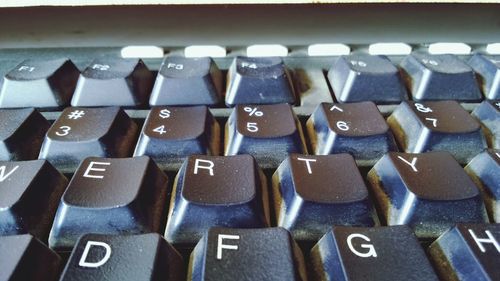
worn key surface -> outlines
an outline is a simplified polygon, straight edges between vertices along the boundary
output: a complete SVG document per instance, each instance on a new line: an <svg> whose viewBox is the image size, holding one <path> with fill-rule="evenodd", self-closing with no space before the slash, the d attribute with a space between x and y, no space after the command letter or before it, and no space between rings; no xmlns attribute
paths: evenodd
<svg viewBox="0 0 500 281"><path fill-rule="evenodd" d="M223 77L221 72L211 57L197 58L189 58L173 56L168 56L163 61L160 67L151 95L149 102L150 106L167 105L216 105L220 103L223 89Z"/></svg>
<svg viewBox="0 0 500 281"><path fill-rule="evenodd" d="M0 160L4 160L8 161L15 160L32 160L37 158L45 133L49 129L50 124L37 110L30 108L24 109L0 109Z"/></svg>
<svg viewBox="0 0 500 281"><path fill-rule="evenodd" d="M267 104L286 103L293 104L295 101L295 94L290 75L282 59L278 57L270 57L258 58L237 56L234 60L228 71L227 78L227 86L225 102L227 106L233 106L239 104Z"/></svg>
<svg viewBox="0 0 500 281"><path fill-rule="evenodd" d="M377 227L370 228L335 226L312 248L310 256L312 265L311 269L313 280L347 280L351 281L362 280L413 280L417 281L424 280L439 280L436 275L417 239L409 228L405 226Z"/></svg>
<svg viewBox="0 0 500 281"><path fill-rule="evenodd" d="M403 151L410 153L418 153L430 151L448 151L462 164L466 164L476 155L488 147L484 134L478 121L473 118L470 114L455 101L419 102L408 101L400 104L388 118L387 121L394 134L396 139Z"/></svg>
<svg viewBox="0 0 500 281"><path fill-rule="evenodd" d="M341 154L322 156L312 156L292 154L279 166L273 177L273 193L275 213L277 218L277 225L288 229L293 235L296 240L318 241L333 225L347 225L374 226L378 221L368 194L368 190L352 156L348 154Z"/></svg>
<svg viewBox="0 0 500 281"><path fill-rule="evenodd" d="M49 238L49 245L53 248L65 250L73 246L80 235L87 233L116 234L132 234L152 232L158 232L163 220L162 216L166 207L166 199L168 192L167 177L148 156L129 158L102 158L92 157L85 159L75 173L61 199L51 231Z"/></svg>
<svg viewBox="0 0 500 281"><path fill-rule="evenodd" d="M304 260L301 251L288 232L282 228L245 229L211 228L198 243L191 254L187 280L197 281L206 280L228 281L237 280L248 281L255 280L270 281L291 280L307 280Z"/></svg>
<svg viewBox="0 0 500 281"><path fill-rule="evenodd" d="M81 161L87 157L93 156L100 157L126 157L131 156L136 139L138 129L136 125L123 110L118 107L90 108L69 107L64 110L48 131L42 146L39 157L41 159L46 159L62 172L73 172Z"/></svg>
<svg viewBox="0 0 500 281"><path fill-rule="evenodd" d="M80 238L74 248L67 264L61 276L60 281L97 281L101 280L118 281L177 281L184 280L185 272L184 266L181 255L159 235L154 233L134 235L114 235L86 234Z"/></svg>
<svg viewBox="0 0 500 281"><path fill-rule="evenodd" d="M459 224L448 231L431 244L428 251L441 280L448 281L455 281L500 280L500 269L498 265L500 258L500 224Z"/></svg>
<svg viewBox="0 0 500 281"><path fill-rule="evenodd" d="M75 65L67 58L50 60L36 60L32 59L23 61L4 76L0 93L0 108L13 108L28 107L51 108L57 108L69 104L74 91L79 72Z"/></svg>
<svg viewBox="0 0 500 281"><path fill-rule="evenodd" d="M246 155L237 156L190 156L183 165L175 179L165 233L165 237L169 242L177 244L195 244L211 226L232 227L270 227L268 192L265 176L256 163L253 157Z"/></svg>
<svg viewBox="0 0 500 281"><path fill-rule="evenodd" d="M71 101L71 106L140 106L145 105L151 91L154 77L142 60L138 59L133 59L113 58L109 57L107 58L95 59L79 76L74 95Z"/></svg>
<svg viewBox="0 0 500 281"><path fill-rule="evenodd" d="M474 110L471 114L474 117L480 122L489 146L491 148L500 149L500 98L499 100L489 101L484 101L477 107Z"/></svg>
<svg viewBox="0 0 500 281"><path fill-rule="evenodd" d="M378 103L398 103L408 98L405 86L398 69L386 56L362 55L351 55L349 56L340 56L328 71L328 77L337 101L343 103L348 102L371 101Z"/></svg>
<svg viewBox="0 0 500 281"><path fill-rule="evenodd" d="M402 224L409 225L419 238L436 238L454 224L462 222L488 222L488 217L478 188L455 159L448 152L432 152L419 154L399 153L391 152L382 158L370 171L367 178L371 186L380 218L386 225L397 225Z"/></svg>
<svg viewBox="0 0 500 281"><path fill-rule="evenodd" d="M190 107L154 107L150 112L143 126L134 154L134 156L146 155L152 157L160 167L170 170L178 170L188 155L219 155L220 147L220 128L218 123L214 118L206 106L192 106Z"/></svg>
<svg viewBox="0 0 500 281"><path fill-rule="evenodd" d="M479 79L478 79L480 87L486 99L493 100L500 100L500 57L495 57L487 56L480 54L476 54L469 59L468 63L474 70Z"/></svg>
<svg viewBox="0 0 500 281"><path fill-rule="evenodd" d="M359 165L363 166L372 165L382 157L386 153L390 151L397 151L396 143L393 135L383 117L373 102L360 102L359 103L337 104L322 104L317 107L307 122L307 129L313 152L317 155L323 155L339 153L349 153L353 155Z"/></svg>

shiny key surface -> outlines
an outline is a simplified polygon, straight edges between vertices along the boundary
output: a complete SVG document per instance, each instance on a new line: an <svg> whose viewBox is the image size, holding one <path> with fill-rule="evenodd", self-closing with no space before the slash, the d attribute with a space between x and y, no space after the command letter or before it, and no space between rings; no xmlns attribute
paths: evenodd
<svg viewBox="0 0 500 281"><path fill-rule="evenodd" d="M113 234L134 234L152 232L158 232L163 220L162 215L166 206L165 204L168 191L167 177L150 158L144 156L132 158L99 158L93 157L85 159L75 173L61 199L51 231L49 238L49 245L59 250L66 250L74 245L79 236L88 233Z"/></svg>
<svg viewBox="0 0 500 281"><path fill-rule="evenodd" d="M154 76L140 59L106 58L100 58L92 61L79 76L74 95L71 101L71 106L140 106L145 105L150 94L153 82Z"/></svg>
<svg viewBox="0 0 500 281"><path fill-rule="evenodd" d="M487 56L480 54L476 54L469 59L468 63L474 70L479 79L478 79L480 87L486 99L491 100L500 100L500 58L496 57Z"/></svg>
<svg viewBox="0 0 500 281"><path fill-rule="evenodd" d="M489 148L500 149L500 100L496 100L494 101L484 101L477 107L474 110L471 114L474 117L480 122L487 141Z"/></svg>
<svg viewBox="0 0 500 281"><path fill-rule="evenodd" d="M462 222L487 222L488 219L479 189L452 156L446 152L432 152L419 154L399 153L391 152L383 157L370 171L367 178L371 186L379 216L383 223L389 225L405 224L410 226L419 238L436 238L454 224Z"/></svg>

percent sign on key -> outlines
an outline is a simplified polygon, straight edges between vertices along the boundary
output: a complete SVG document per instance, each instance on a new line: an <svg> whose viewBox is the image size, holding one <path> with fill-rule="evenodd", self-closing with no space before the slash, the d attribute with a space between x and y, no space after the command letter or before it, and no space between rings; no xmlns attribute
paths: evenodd
<svg viewBox="0 0 500 281"><path fill-rule="evenodd" d="M262 111L258 111L256 107L252 108L253 107L244 107L244 111L250 114L248 115L250 116L254 116L259 117L263 116L263 112Z"/></svg>

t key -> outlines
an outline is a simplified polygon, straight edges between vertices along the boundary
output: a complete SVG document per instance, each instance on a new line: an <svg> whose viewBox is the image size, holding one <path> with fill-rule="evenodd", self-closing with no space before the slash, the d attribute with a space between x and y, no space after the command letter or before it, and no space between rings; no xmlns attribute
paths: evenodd
<svg viewBox="0 0 500 281"><path fill-rule="evenodd" d="M448 152L433 152L418 154L395 153L391 152L382 158L369 172L367 178L371 185L381 220L388 225L396 225L405 224L411 227L419 238L436 238L456 223L465 222L488 222L486 211L479 190L463 169Z"/></svg>
<svg viewBox="0 0 500 281"><path fill-rule="evenodd" d="M135 151L133 156L147 155L153 158L160 167L177 171L187 156L200 154L205 155L218 155L220 144L220 128L218 123L214 118L206 106L193 106L191 107L154 107L149 114L144 125Z"/></svg>
<svg viewBox="0 0 500 281"><path fill-rule="evenodd" d="M159 235L154 233L134 235L110 235L88 234L81 237L78 241L61 276L60 281L78 281L97 280L120 281L178 281L185 280L185 273L184 266L180 254Z"/></svg>
<svg viewBox="0 0 500 281"><path fill-rule="evenodd" d="M451 54L435 55L420 53L415 53L408 56L402 61L401 66L406 74L406 78L414 100L418 101L423 100L454 100L470 102L478 101L482 98L473 69L457 57Z"/></svg>
<svg viewBox="0 0 500 281"><path fill-rule="evenodd" d="M71 106L140 106L146 103L152 87L154 76L148 69L141 59L137 59L108 58L106 59L96 59L82 72L78 80L74 95L71 101Z"/></svg>
<svg viewBox="0 0 500 281"><path fill-rule="evenodd" d="M359 165L366 166L371 166L386 153L390 151L397 151L396 143L388 125L374 103L370 102L361 102L359 103L337 104L321 104L314 112L307 122L307 128L314 154L321 155L340 153L349 153L353 155Z"/></svg>
<svg viewBox="0 0 500 281"><path fill-rule="evenodd" d="M489 147L496 149L500 149L500 99L495 101L484 101L477 107L474 110L471 114L474 117L480 122L484 131Z"/></svg>
<svg viewBox="0 0 500 281"><path fill-rule="evenodd" d="M67 179L60 173L48 162L44 160L34 160L32 161L6 162L0 162L0 235L8 235L29 233L44 241L46 241L56 210L60 198L67 184Z"/></svg>
<svg viewBox="0 0 500 281"><path fill-rule="evenodd" d="M306 153L301 126L292 109L288 104L248 106L239 105L234 109L228 120L226 125L225 148L225 155L250 154L255 157L260 166L264 168L276 167L291 153Z"/></svg>
<svg viewBox="0 0 500 281"><path fill-rule="evenodd" d="M286 103L293 104L295 101L295 95L290 76L286 67L282 59L278 57L255 58L237 56L228 71L227 78L226 105L231 106L239 104L267 104Z"/></svg>
<svg viewBox="0 0 500 281"><path fill-rule="evenodd" d="M55 108L63 106L68 104L74 91L79 72L75 65L68 59L64 59L47 60L43 61L39 60L25 60L5 75L0 94L0 108L34 107Z"/></svg>
<svg viewBox="0 0 500 281"><path fill-rule="evenodd" d="M293 281L298 280L307 280L305 266L301 250L287 231L281 228L245 229L211 228L193 250L190 260L187 281L231 281L236 280L247 281L260 280L264 281L281 280Z"/></svg>
<svg viewBox="0 0 500 281"><path fill-rule="evenodd" d="M405 152L412 153L418 153L430 151L448 151L456 158L459 163L464 164L468 163L475 155L487 148L486 140L479 123L464 109L456 101L447 101L429 102L421 103L408 101L401 103L387 120L400 146Z"/></svg>
<svg viewBox="0 0 500 281"><path fill-rule="evenodd" d="M448 231L431 244L428 251L441 280L448 281L453 281L500 280L500 269L498 265L500 258L500 224L459 224Z"/></svg>
<svg viewBox="0 0 500 281"><path fill-rule="evenodd" d="M90 156L105 157L127 157L131 155L138 129L136 125L123 110L117 107L99 108L84 108L70 107L65 109L54 123L47 133L41 149L39 158L49 160L55 167L64 172L73 172L81 161L85 158Z"/></svg>
<svg viewBox="0 0 500 281"><path fill-rule="evenodd" d="M84 160L74 175L61 199L52 228L49 239L49 245L53 248L64 250L72 247L80 235L88 233L115 234L133 234L151 232L159 232L167 193L167 178L149 157L143 157L113 159L109 158L88 158Z"/></svg>
<svg viewBox="0 0 500 281"><path fill-rule="evenodd" d="M165 235L168 242L179 244L196 243L211 226L230 227L266 227L270 225L270 220L266 180L264 174L258 167L253 157L246 155L228 157L220 156L190 156L181 168L175 179Z"/></svg>
<svg viewBox="0 0 500 281"><path fill-rule="evenodd" d="M336 280L357 281L372 280L376 281L395 280L432 281L439 281L419 242L409 228L405 226L379 227L370 228L335 226L332 230L325 234L321 240L312 248L310 256L312 264L314 280L320 280L331 281Z"/></svg>
<svg viewBox="0 0 500 281"><path fill-rule="evenodd" d="M4 160L8 161L13 160L29 160L36 159L39 153L43 138L46 132L50 127L50 123L37 111L31 108L24 109L6 109L0 110L0 160Z"/></svg>
<svg viewBox="0 0 500 281"><path fill-rule="evenodd" d="M164 105L216 105L221 101L223 77L213 59L207 57L203 58L194 58L174 57L170 56L165 58L157 75L155 84L153 88L149 102L151 106Z"/></svg>
<svg viewBox="0 0 500 281"><path fill-rule="evenodd" d="M480 86L486 99L493 100L500 100L500 57L493 57L485 56L480 54L476 54L471 57L468 63L474 70L480 78L479 80Z"/></svg>
<svg viewBox="0 0 500 281"><path fill-rule="evenodd" d="M371 101L378 103L398 103L408 98L406 90L398 69L386 56L360 55L352 55L350 56L341 56L332 66L328 72L328 78L338 101L342 103L348 102Z"/></svg>

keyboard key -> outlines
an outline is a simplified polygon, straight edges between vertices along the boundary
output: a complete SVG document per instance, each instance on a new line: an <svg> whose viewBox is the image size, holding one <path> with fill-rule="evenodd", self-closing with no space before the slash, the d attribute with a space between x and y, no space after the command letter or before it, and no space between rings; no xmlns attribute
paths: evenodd
<svg viewBox="0 0 500 281"><path fill-rule="evenodd" d="M21 281L25 280L36 281L48 281L57 280L62 262L61 258L53 251L29 234L24 235L8 236L0 236L0 280L11 281Z"/></svg>
<svg viewBox="0 0 500 281"><path fill-rule="evenodd" d="M56 210L60 198L67 184L67 179L45 160L34 160L32 161L8 162L0 162L0 235L9 235L29 233L44 241L46 241Z"/></svg>
<svg viewBox="0 0 500 281"><path fill-rule="evenodd" d="M159 232L167 194L167 178L149 157L143 157L125 158L117 159L92 157L85 159L75 173L61 199L52 228L49 239L49 246L62 250L72 247L80 235L88 233L113 234L134 234L152 232Z"/></svg>
<svg viewBox="0 0 500 281"><path fill-rule="evenodd" d="M273 187L276 217L278 226L283 227L290 231L296 240L318 241L333 225L348 225L373 226L378 220L370 200L367 187L352 157L348 154L342 154L322 156L309 156L293 154L278 167L273 177Z"/></svg>
<svg viewBox="0 0 500 281"><path fill-rule="evenodd" d="M192 107L154 107L149 114L142 129L140 137L133 156L147 155L153 158L160 167L172 170L178 170L188 155L219 155L220 139L220 128L218 123L214 118L206 106L194 106Z"/></svg>
<svg viewBox="0 0 500 281"><path fill-rule="evenodd" d="M57 108L69 104L74 91L79 72L75 65L68 59L62 58L63 59L45 60L26 60L18 65L4 76L2 86L0 93L0 108L38 107L43 108Z"/></svg>
<svg viewBox="0 0 500 281"><path fill-rule="evenodd" d="M258 58L237 56L228 71L227 78L226 105L231 106L239 104L267 104L286 103L293 104L295 101L295 95L290 75L282 59L278 57L270 57Z"/></svg>
<svg viewBox="0 0 500 281"><path fill-rule="evenodd" d="M448 152L432 152L420 154L412 154L391 152L382 158L368 173L368 180L371 185L380 218L384 224L391 225L405 224L411 227L419 238L436 238L456 223L465 222L487 222L488 220L485 208L479 190L463 169Z"/></svg>
<svg viewBox="0 0 500 281"><path fill-rule="evenodd" d="M73 172L81 161L89 156L104 157L127 157L131 155L135 142L138 129L136 125L123 110L117 107L99 108L85 108L69 107L64 110L48 131L43 142L39 158L49 160L55 167L64 172Z"/></svg>
<svg viewBox="0 0 500 281"><path fill-rule="evenodd" d="M385 56L358 55L351 55L349 56L341 56L332 66L328 72L328 77L337 101L343 103L348 102L371 101L378 103L398 103L408 98L405 86L399 72L398 68Z"/></svg>
<svg viewBox="0 0 500 281"><path fill-rule="evenodd" d="M481 124L487 140L489 147L497 149L500 149L500 100L495 101L483 101L479 106L475 108L471 115L477 119Z"/></svg>
<svg viewBox="0 0 500 281"><path fill-rule="evenodd" d="M262 168L276 167L291 153L306 153L302 130L299 122L291 108L288 104L278 104L276 105L260 105L256 106L252 105L238 105L233 111L228 120L226 125L225 148L225 155L250 154L255 157L257 161Z"/></svg>
<svg viewBox="0 0 500 281"><path fill-rule="evenodd" d="M145 105L147 101L153 85L154 77L142 60L138 59L108 58L104 59L96 59L80 74L74 95L71 101L71 106L125 106L132 107Z"/></svg>
<svg viewBox="0 0 500 281"><path fill-rule="evenodd" d="M155 84L152 91L149 103L151 106L164 105L216 105L220 103L223 89L223 78L222 74L213 60L207 57L200 58L166 57L163 61L157 76Z"/></svg>
<svg viewBox="0 0 500 281"><path fill-rule="evenodd" d="M492 222L500 223L500 178L497 176L500 175L500 150L488 150L476 156L472 160L465 168L465 170L474 181L481 191L487 209Z"/></svg>
<svg viewBox="0 0 500 281"><path fill-rule="evenodd" d="M159 235L154 233L139 235L110 235L88 234L81 237L78 241L61 276L60 281L112 280L129 281L158 281L162 280L173 281L177 281L184 280L185 272L181 255Z"/></svg>
<svg viewBox="0 0 500 281"><path fill-rule="evenodd" d="M196 243L210 227L216 226L227 227L268 227L270 223L267 187L265 176L258 167L252 156L245 155L228 157L220 156L190 156L182 166L174 182L171 203L165 233L165 239L171 243L180 244Z"/></svg>
<svg viewBox="0 0 500 281"><path fill-rule="evenodd" d="M419 242L409 228L405 226L377 227L370 228L335 226L311 249L311 256L313 280L347 280L351 281L362 280L413 280L417 281L426 280L439 280L421 247Z"/></svg>
<svg viewBox="0 0 500 281"><path fill-rule="evenodd" d="M388 125L374 103L370 102L359 102L361 103L337 104L321 104L314 112L307 122L307 128L311 143L312 149L316 155L323 155L339 153L349 153L353 155L359 165L364 166L372 166L386 153L390 151L397 151L396 143Z"/></svg>
<svg viewBox="0 0 500 281"><path fill-rule="evenodd" d="M426 100L454 100L468 102L475 102L480 101L482 97L476 78L475 74L471 67L454 55L449 54L437 55L433 55L421 53L414 53L405 58L400 65L404 71L413 99L417 101Z"/></svg>
<svg viewBox="0 0 500 281"><path fill-rule="evenodd" d="M194 249L190 260L187 280L194 281L226 281L239 280L243 281L262 280L307 280L306 271L303 257L300 249L287 231L281 228L245 229L211 228Z"/></svg>
<svg viewBox="0 0 500 281"><path fill-rule="evenodd" d="M445 101L418 103L418 102L402 102L387 120L400 146L405 152L412 153L418 153L430 151L448 151L456 158L459 163L466 164L476 155L487 148L486 140L479 123L464 109L456 101Z"/></svg>
<svg viewBox="0 0 500 281"><path fill-rule="evenodd" d="M481 280L500 280L500 269L497 264L500 259L500 224L459 224L439 237L429 248L429 252L431 260L436 266L435 267L440 278L444 281L459 280L464 281L468 280L472 281Z"/></svg>
<svg viewBox="0 0 500 281"><path fill-rule="evenodd" d="M497 78L500 77L500 59L486 56L480 54L476 54L469 59L468 63L474 70L479 78L479 84L486 99L493 100L500 100L500 80Z"/></svg>
<svg viewBox="0 0 500 281"><path fill-rule="evenodd" d="M44 135L50 126L50 124L37 110L30 108L24 109L6 109L0 110L0 160L8 161L17 160L29 160L36 159L40 150Z"/></svg>

